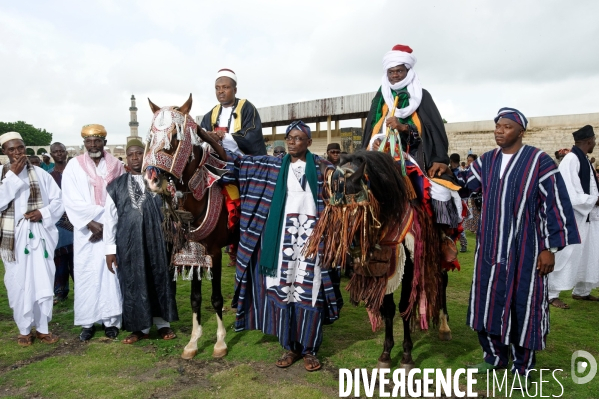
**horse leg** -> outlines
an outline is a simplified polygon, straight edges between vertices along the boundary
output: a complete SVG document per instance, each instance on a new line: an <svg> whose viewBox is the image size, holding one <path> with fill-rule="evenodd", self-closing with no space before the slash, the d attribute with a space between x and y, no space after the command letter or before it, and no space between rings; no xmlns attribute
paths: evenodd
<svg viewBox="0 0 599 399"><path fill-rule="evenodd" d="M197 343L202 335L201 316L201 303L202 299L201 290L201 280L197 279L196 274L194 270L191 286L191 304L193 315L193 328L189 343L185 347L181 357L184 359L192 359L198 352Z"/></svg>
<svg viewBox="0 0 599 399"><path fill-rule="evenodd" d="M447 310L447 299L446 295L448 283L448 274L446 270L443 270L441 274L442 278L441 293L440 291L442 303L440 319L439 334L439 339L443 341L448 341L452 339L451 331L449 327L448 322L449 318Z"/></svg>
<svg viewBox="0 0 599 399"><path fill-rule="evenodd" d="M383 347L383 351L378 360L377 368L391 368L391 358L390 353L394 346L393 329L393 320L396 312L394 299L393 298L393 293L384 296L383 303L381 309L381 314L385 322L385 338Z"/></svg>
<svg viewBox="0 0 599 399"><path fill-rule="evenodd" d="M216 313L217 321L217 341L214 347L213 354L214 359L224 357L227 353L227 346L225 342L226 332L222 318L223 302L223 298L221 288L222 264L222 254L219 249L218 254L212 255L213 262L212 273L213 277L212 282L212 295L211 299L212 305Z"/></svg>
<svg viewBox="0 0 599 399"><path fill-rule="evenodd" d="M416 303L410 315L402 316L404 335L403 346L403 354L400 363L400 367L408 370L414 367L414 362L412 358L412 353L413 343L411 338L410 319L413 315L413 313L419 311ZM401 293L399 308L400 313L403 313L408 308L412 287L412 283L414 271L414 266L409 254L407 254Z"/></svg>

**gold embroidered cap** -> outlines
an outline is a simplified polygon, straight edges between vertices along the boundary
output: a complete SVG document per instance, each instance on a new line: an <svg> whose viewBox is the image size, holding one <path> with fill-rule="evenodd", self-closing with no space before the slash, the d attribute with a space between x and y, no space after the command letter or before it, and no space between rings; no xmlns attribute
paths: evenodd
<svg viewBox="0 0 599 399"><path fill-rule="evenodd" d="M90 124L82 127L81 135L83 138L92 137L100 137L105 138L107 134L106 130L103 125L97 124Z"/></svg>

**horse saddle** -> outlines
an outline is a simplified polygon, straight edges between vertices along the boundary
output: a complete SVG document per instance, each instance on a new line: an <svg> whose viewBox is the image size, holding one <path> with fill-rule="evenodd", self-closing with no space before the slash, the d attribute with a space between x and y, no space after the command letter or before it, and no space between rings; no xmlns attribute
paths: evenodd
<svg viewBox="0 0 599 399"><path fill-rule="evenodd" d="M393 250L391 246L379 246L377 245L374 250L370 252L369 256L366 262L364 264L359 257L354 258L353 269L356 274L368 277L377 277L386 275L388 272L390 267Z"/></svg>

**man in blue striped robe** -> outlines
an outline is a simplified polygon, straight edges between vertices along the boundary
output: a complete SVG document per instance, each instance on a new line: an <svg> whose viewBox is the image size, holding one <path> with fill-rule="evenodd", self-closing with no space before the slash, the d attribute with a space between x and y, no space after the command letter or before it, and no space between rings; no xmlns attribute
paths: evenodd
<svg viewBox="0 0 599 399"><path fill-rule="evenodd" d="M468 177L468 188L474 191L482 191L483 203L477 237L474 271L466 323L477 332L484 354L484 362L473 366L479 373L508 366L510 344L513 363L512 372L524 375L535 366L535 351L544 349L549 328L548 290L547 276L554 268L554 253L569 245L580 242L575 218L565 184L553 160L539 149L522 144L522 138L528 122L523 114L512 108L501 108L495 120L495 140L499 147L486 153L472 163Z"/></svg>
<svg viewBox="0 0 599 399"><path fill-rule="evenodd" d="M245 329L262 331L266 334L276 335L286 352L275 364L279 367L287 367L303 357L306 370L313 371L321 367L316 355L322 341L323 324L331 323L338 318L341 300L338 288L339 280L339 270L322 270L317 259L306 259L301 252L320 215L324 211L323 190L325 175L334 169L331 164L308 151L311 141L310 128L300 121L290 125L287 131L288 154L283 158L268 156L245 156L236 160L236 174L239 180L241 204L240 239L237 257L236 288L232 306L237 309L235 328L237 332Z"/></svg>

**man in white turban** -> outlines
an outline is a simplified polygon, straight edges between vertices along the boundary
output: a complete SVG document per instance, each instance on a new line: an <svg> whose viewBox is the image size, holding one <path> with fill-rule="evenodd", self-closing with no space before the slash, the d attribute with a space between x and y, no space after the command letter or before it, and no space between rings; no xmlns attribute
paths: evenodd
<svg viewBox="0 0 599 399"><path fill-rule="evenodd" d="M383 59L383 73L381 85L372 102L371 108L365 125L362 141L362 147L371 149L379 144L380 140L386 136L387 127L397 130L400 134L403 150L408 152L417 162L421 169L427 173L429 178L439 178L452 181L451 172L448 167L449 160L448 153L448 141L442 118L430 94L424 90L414 69L416 59L411 48L404 45L397 45L386 53Z"/></svg>
<svg viewBox="0 0 599 399"><path fill-rule="evenodd" d="M52 318L55 265L53 259L54 251L58 241L58 232L55 225L64 213L61 192L51 175L40 168L30 164L27 159L24 141L18 132L9 132L0 136L0 145L10 161L1 167L0 194L0 253L5 269L4 280L8 295L9 305L13 311L13 316L19 330L17 342L21 346L30 346L36 337L41 343L52 344L60 339L48 330L48 324ZM34 335L31 328L35 328Z"/></svg>

